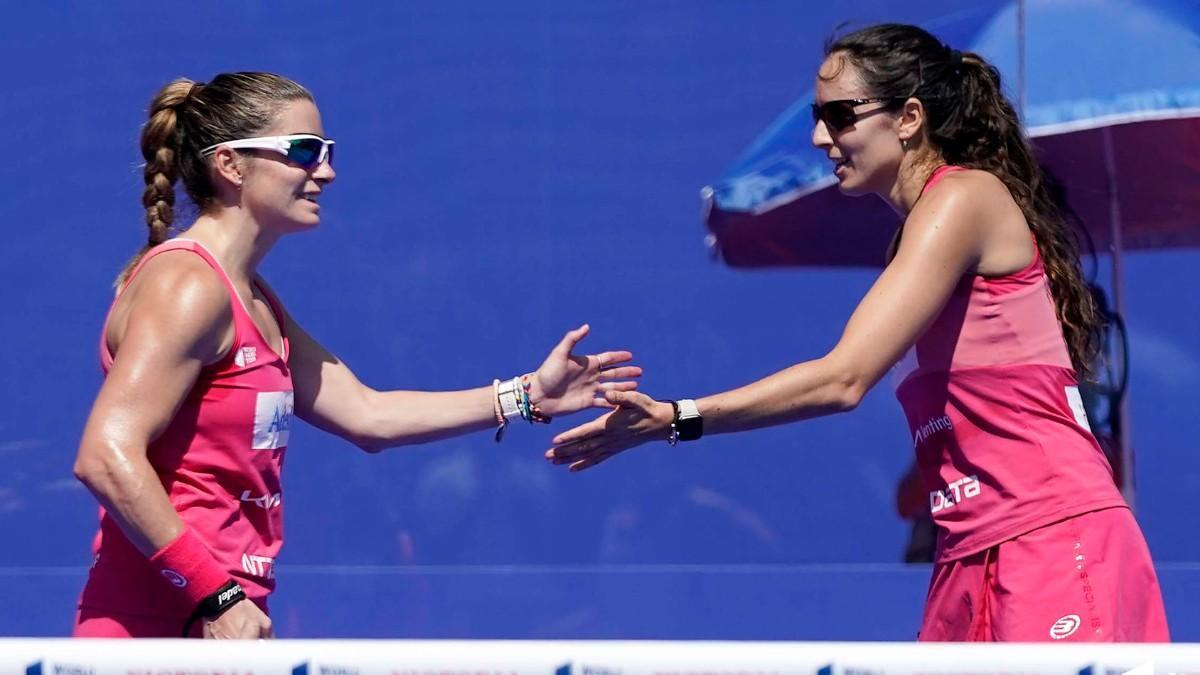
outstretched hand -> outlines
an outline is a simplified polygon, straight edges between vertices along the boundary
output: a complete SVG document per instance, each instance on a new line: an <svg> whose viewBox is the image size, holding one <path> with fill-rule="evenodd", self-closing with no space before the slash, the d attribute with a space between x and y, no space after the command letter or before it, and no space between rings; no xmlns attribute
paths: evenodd
<svg viewBox="0 0 1200 675"><path fill-rule="evenodd" d="M639 377L643 371L639 366L624 365L634 358L630 351L608 351L593 355L581 356L573 354L576 344L588 334L590 327L585 324L567 333L533 375L532 389L540 411L549 416L572 413L590 407L613 407L604 397L607 392L628 392L636 389L637 383L627 379Z"/></svg>
<svg viewBox="0 0 1200 675"><path fill-rule="evenodd" d="M615 409L590 422L581 425L560 434L553 439L553 447L545 453L546 459L557 465L567 464L570 471L579 471L594 466L623 451L652 440L667 440L675 412L670 403L660 402L638 392L607 391L605 401Z"/></svg>

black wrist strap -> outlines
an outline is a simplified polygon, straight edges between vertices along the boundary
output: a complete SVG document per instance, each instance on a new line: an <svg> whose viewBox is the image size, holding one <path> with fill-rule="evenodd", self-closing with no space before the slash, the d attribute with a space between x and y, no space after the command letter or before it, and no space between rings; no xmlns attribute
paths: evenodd
<svg viewBox="0 0 1200 675"><path fill-rule="evenodd" d="M213 620L219 617L239 601L245 600L247 596L241 586L236 581L231 579L216 591L203 599L183 626L182 637L188 637L194 623L201 618Z"/></svg>

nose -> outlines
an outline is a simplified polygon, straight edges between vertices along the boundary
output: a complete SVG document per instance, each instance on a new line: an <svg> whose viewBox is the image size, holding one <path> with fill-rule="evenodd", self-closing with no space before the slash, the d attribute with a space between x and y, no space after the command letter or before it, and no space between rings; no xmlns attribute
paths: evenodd
<svg viewBox="0 0 1200 675"><path fill-rule="evenodd" d="M319 164L317 168L312 171L312 178L317 181L323 183L330 183L334 181L336 177L336 173L330 161L327 159Z"/></svg>
<svg viewBox="0 0 1200 675"><path fill-rule="evenodd" d="M833 142L832 137L824 121L822 120L817 120L811 135L811 141L814 146L823 150L827 150L833 146Z"/></svg>

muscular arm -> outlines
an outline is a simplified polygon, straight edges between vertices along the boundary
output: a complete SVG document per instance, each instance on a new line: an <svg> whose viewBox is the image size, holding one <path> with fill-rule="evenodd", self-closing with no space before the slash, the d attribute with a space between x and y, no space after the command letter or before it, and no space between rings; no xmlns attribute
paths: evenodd
<svg viewBox="0 0 1200 675"><path fill-rule="evenodd" d="M392 446L423 443L495 426L494 391L490 385L468 390L445 392L377 391L361 383L353 372L288 317L286 323L292 345L290 360L295 388L296 413L304 420L351 441L371 453ZM548 416L568 414L590 406L610 407L601 396L606 391L631 391L637 387L633 379L641 375L640 367L625 365L633 356L627 351L607 351L587 356L577 356L571 352L590 329L586 325L567 332L529 379L529 400Z"/></svg>
<svg viewBox="0 0 1200 675"><path fill-rule="evenodd" d="M474 389L448 392L377 391L363 384L345 363L329 352L288 316L286 320L291 349L290 361L295 392L296 415L324 430L347 439L367 451L376 452L393 446L423 443L495 426L492 401L493 391L490 385Z"/></svg>
<svg viewBox="0 0 1200 675"><path fill-rule="evenodd" d="M114 361L93 406L80 443L74 472L115 519L131 542L147 557L179 536L183 526L147 456L147 446L163 432L194 384L202 366L217 360L232 340L231 310L227 293L220 279L198 257L167 253L148 262L121 300L128 309L120 333Z"/></svg>
<svg viewBox="0 0 1200 675"><path fill-rule="evenodd" d="M1004 246L985 245L988 238L999 238L993 230L997 211L1009 214L1015 206L1001 182L981 171L947 176L941 185L922 198L906 220L904 234L897 254L855 310L836 346L822 358L800 363L739 388L696 400L697 406L704 419L704 434L726 433L776 425L852 409L917 340L929 324L937 317L964 274L975 272L989 246L991 255L1001 248L1006 261L1029 252L1029 237L1017 212L1016 226L1003 228ZM618 410L556 436L546 458L579 471L622 451L648 441L665 439L673 417L672 407L635 392L609 392L608 399Z"/></svg>
<svg viewBox="0 0 1200 675"><path fill-rule="evenodd" d="M852 409L914 343L942 309L961 278L978 264L982 243L979 208L965 189L936 191L920 201L906 221L904 235L896 255L855 309L835 347L825 357L798 364L740 388L700 399L696 402L705 420L705 433L723 433L775 425Z"/></svg>

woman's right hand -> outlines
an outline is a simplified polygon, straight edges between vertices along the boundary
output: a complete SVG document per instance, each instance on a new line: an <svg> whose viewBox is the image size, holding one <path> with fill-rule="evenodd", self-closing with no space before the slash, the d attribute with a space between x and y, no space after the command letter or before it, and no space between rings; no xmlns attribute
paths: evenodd
<svg viewBox="0 0 1200 675"><path fill-rule="evenodd" d="M214 620L204 622L203 639L271 639L275 637L271 620L255 603L249 600L243 600L235 604Z"/></svg>
<svg viewBox="0 0 1200 675"><path fill-rule="evenodd" d="M652 440L667 440L674 417L674 409L670 403L657 401L639 392L610 390L605 393L607 403L616 409L594 420L562 433L553 439L553 447L545 453L546 459L557 465L568 464L568 469L573 472L594 466L614 455Z"/></svg>

